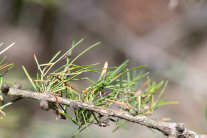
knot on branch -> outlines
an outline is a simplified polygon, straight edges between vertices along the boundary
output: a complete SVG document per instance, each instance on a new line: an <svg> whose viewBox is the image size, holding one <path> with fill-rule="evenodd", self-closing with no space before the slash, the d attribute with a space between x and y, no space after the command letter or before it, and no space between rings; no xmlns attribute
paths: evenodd
<svg viewBox="0 0 207 138"><path fill-rule="evenodd" d="M110 126L109 125L110 117L107 115L100 115L99 122L98 121L99 126L104 127Z"/></svg>
<svg viewBox="0 0 207 138"><path fill-rule="evenodd" d="M49 110L49 104L47 100L40 100L40 108L47 111Z"/></svg>
<svg viewBox="0 0 207 138"><path fill-rule="evenodd" d="M187 129L184 124L185 123L178 123L176 126L177 134L177 138L198 138L199 136L199 135L192 131Z"/></svg>
<svg viewBox="0 0 207 138"><path fill-rule="evenodd" d="M185 130L185 126L184 123L178 123L176 127L177 133L178 131L177 137L180 138L185 138L185 134L183 134L184 130Z"/></svg>
<svg viewBox="0 0 207 138"><path fill-rule="evenodd" d="M7 94L9 91L10 87L7 83L3 83L1 87L1 89L2 93L7 95Z"/></svg>
<svg viewBox="0 0 207 138"><path fill-rule="evenodd" d="M49 106L49 101L48 103L47 99L41 99L40 102L40 108L47 111L50 109ZM47 91L43 92L45 95L50 97L51 95L50 91Z"/></svg>
<svg viewBox="0 0 207 138"><path fill-rule="evenodd" d="M178 123L176 127L177 131L181 133L183 133L185 129L185 127L184 123Z"/></svg>

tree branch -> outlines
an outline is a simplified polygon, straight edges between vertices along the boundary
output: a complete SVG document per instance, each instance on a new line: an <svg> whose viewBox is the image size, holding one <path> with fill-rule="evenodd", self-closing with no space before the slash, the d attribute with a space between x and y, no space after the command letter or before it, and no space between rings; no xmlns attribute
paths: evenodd
<svg viewBox="0 0 207 138"><path fill-rule="evenodd" d="M196 133L186 128L183 123L178 123L164 122L156 120L153 120L148 117L139 115L135 116L134 116L129 113L125 111L120 111L112 109L95 106L91 104L81 102L60 97L58 97L58 101L60 104L67 105L67 106L80 108L92 111L105 116L115 117L126 120L130 122L137 123L153 129L157 130L161 132L165 135L169 137L196 138L200 136ZM54 96L46 94L47 93L40 93L26 90L14 89L10 89L7 95L12 96L19 96L24 98L28 98L36 100L45 100L49 102L55 103L56 102L56 98Z"/></svg>

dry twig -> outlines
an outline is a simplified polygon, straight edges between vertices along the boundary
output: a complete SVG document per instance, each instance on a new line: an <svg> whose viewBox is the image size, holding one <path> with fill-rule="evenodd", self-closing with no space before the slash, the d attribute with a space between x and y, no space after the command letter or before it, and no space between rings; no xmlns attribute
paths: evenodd
<svg viewBox="0 0 207 138"><path fill-rule="evenodd" d="M101 115L106 115L110 117L115 117L126 120L130 122L137 123L141 125L143 125L149 128L151 128L159 131L165 135L169 137L173 137L192 138L198 138L199 136L198 134L186 128L183 123L177 123L165 122L151 119L148 117L139 115L135 116L134 116L129 113L125 111L120 111L112 109L106 108L108 109L100 107L78 101L68 99L60 97L57 97L60 104L71 106L76 106L76 107L92 111ZM28 98L36 100L45 100L49 102L56 103L56 98L51 96L44 93L40 93L26 90L12 89L11 88L7 94L7 95L12 96L18 96L26 98Z"/></svg>

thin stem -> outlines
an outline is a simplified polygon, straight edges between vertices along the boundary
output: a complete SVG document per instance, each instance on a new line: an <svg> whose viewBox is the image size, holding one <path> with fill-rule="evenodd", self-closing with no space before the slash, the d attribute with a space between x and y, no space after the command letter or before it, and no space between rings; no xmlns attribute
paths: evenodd
<svg viewBox="0 0 207 138"><path fill-rule="evenodd" d="M5 104L0 107L0 110L2 110L6 107L22 99L22 97L19 97L17 98L12 101Z"/></svg>

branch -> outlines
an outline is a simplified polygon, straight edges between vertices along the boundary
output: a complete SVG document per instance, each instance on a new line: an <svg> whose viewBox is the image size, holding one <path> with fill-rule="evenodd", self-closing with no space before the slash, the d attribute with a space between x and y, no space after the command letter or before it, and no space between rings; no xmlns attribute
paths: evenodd
<svg viewBox="0 0 207 138"><path fill-rule="evenodd" d="M137 123L141 125L143 125L149 128L151 128L157 130L161 132L165 135L169 137L196 138L200 136L196 133L186 128L183 123L178 123L164 122L156 120L153 120L148 117L139 115L135 116L133 116L127 112L125 111L120 111L108 108L106 109L102 107L98 107L91 104L85 103L78 101L68 99L60 97L58 97L58 102L61 104L66 105L72 107L76 107L88 110L95 112L104 116L115 117L126 120L130 122ZM56 98L53 96L49 95L45 93L40 93L26 90L14 89L10 89L7 94L7 95L12 96L19 96L24 98L28 98L36 100L45 100L49 102L56 103Z"/></svg>

